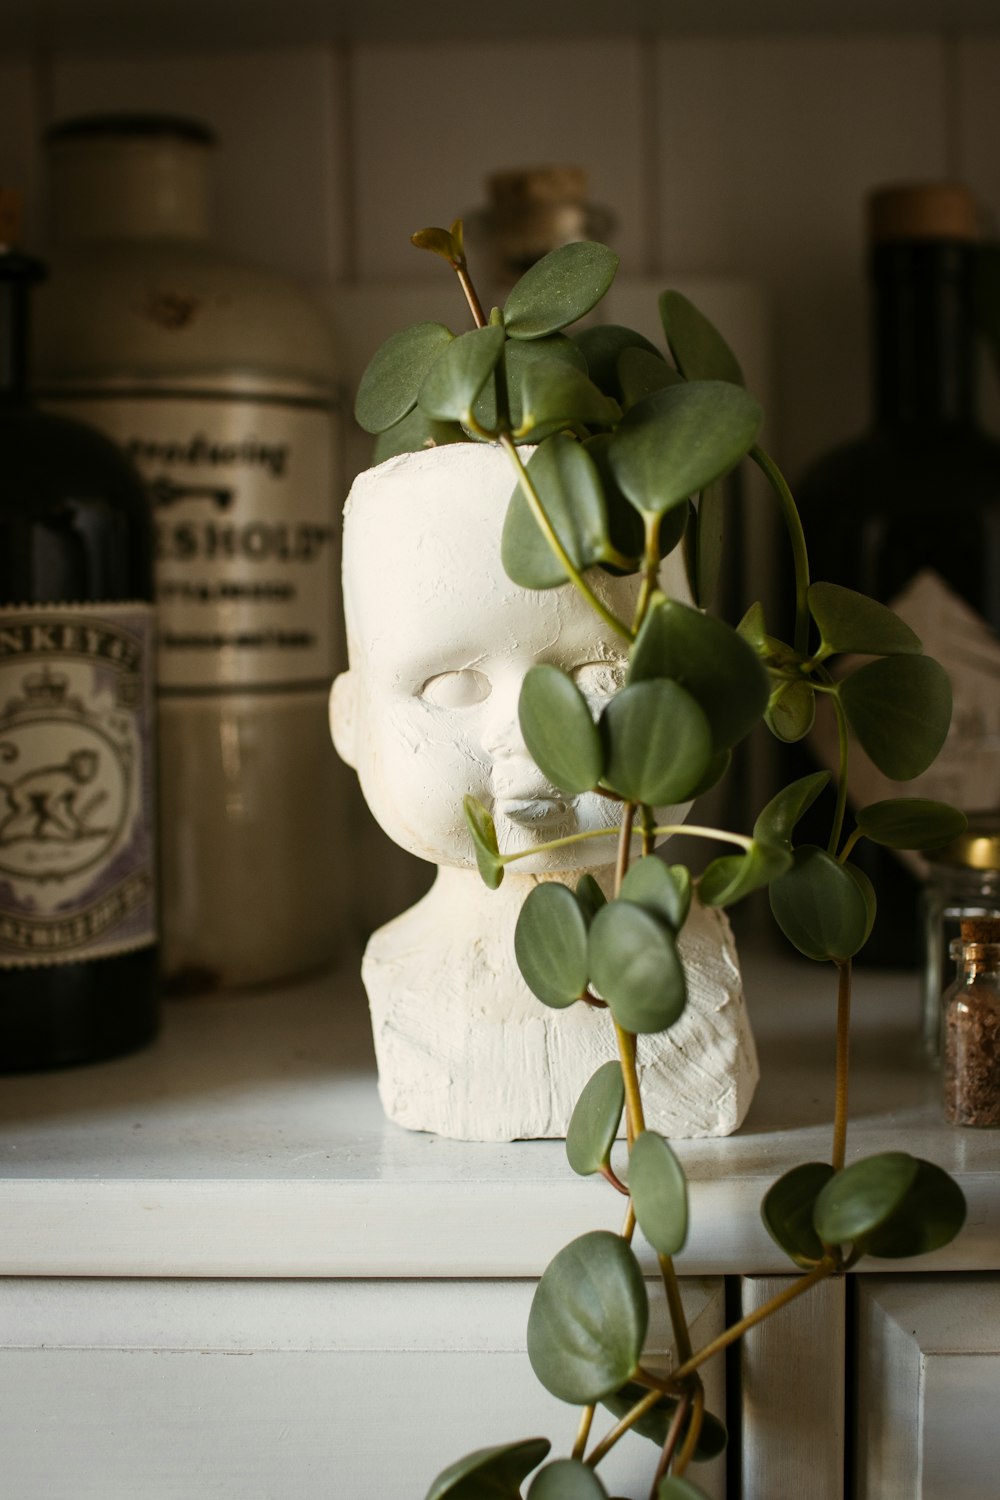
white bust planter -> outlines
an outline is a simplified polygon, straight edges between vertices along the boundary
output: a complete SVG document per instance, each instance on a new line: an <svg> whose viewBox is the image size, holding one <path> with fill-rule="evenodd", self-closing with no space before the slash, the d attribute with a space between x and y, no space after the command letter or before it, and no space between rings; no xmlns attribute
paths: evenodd
<svg viewBox="0 0 1000 1500"><path fill-rule="evenodd" d="M333 686L330 721L338 752L357 770L368 805L385 832L407 850L440 866L435 884L421 901L373 935L361 968L371 1008L381 1098L388 1117L408 1127L465 1139L494 1140L563 1135L580 1090L599 1064L616 1054L609 1014L580 1004L562 1012L547 1009L527 990L514 961L513 932L524 897L539 879L577 880L586 868L609 890L615 839L592 840L508 866L499 891L489 891L480 880L461 805L469 792L493 812L502 853L575 832L616 825L617 806L594 794L568 798L544 781L522 742L516 713L521 684L530 666L544 660L570 672L597 712L624 678L625 647L570 588L531 592L509 581L500 562L500 532L515 478L501 449L469 443L403 455L358 476L345 507L344 593L350 669ZM674 1138L730 1133L743 1121L758 1076L733 939L724 914L695 904L679 941L690 993L683 1017L665 1034L639 1038L639 1063L648 1125ZM634 603L638 580L595 573L592 586L608 605L627 617ZM661 586L675 597L689 598L680 559L665 562Z"/></svg>

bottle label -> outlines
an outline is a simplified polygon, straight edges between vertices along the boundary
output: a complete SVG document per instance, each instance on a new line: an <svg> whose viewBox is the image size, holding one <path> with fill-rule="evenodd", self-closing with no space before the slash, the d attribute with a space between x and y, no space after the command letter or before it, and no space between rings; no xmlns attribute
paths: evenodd
<svg viewBox="0 0 1000 1500"><path fill-rule="evenodd" d="M159 689L165 693L269 692L328 686L333 674L337 542L332 517L336 483L333 412L329 396L308 386L260 387L248 379L222 379L196 387L190 383L91 386L53 394L47 405L101 428L125 449L147 481L157 525L157 597L159 621Z"/></svg>
<svg viewBox="0 0 1000 1500"><path fill-rule="evenodd" d="M154 870L152 751L153 609L144 603L103 603L88 605L17 606L0 609L0 968L49 965L108 957L156 942Z"/></svg>
<svg viewBox="0 0 1000 1500"><path fill-rule="evenodd" d="M947 739L935 762L917 778L901 784L880 773L859 748L852 747L848 792L855 807L891 797L914 796L946 801L967 811L1000 809L1000 659L1000 640L990 626L932 569L922 569L889 605L920 637L925 654L936 659L948 672L953 694L953 714ZM838 763L836 728L831 714L818 719L811 739L820 761L834 770ZM913 868L923 870L924 862L915 854L904 858Z"/></svg>

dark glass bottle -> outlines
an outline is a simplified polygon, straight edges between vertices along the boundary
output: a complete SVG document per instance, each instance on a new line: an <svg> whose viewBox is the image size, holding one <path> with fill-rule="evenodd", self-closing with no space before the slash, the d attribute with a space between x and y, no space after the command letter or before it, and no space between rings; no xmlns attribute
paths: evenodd
<svg viewBox="0 0 1000 1500"><path fill-rule="evenodd" d="M152 527L144 486L113 442L85 425L36 410L28 395L27 375L30 287L44 276L44 265L18 251L14 195L0 192L0 883L0 1071L8 1072L78 1063L127 1052L148 1040L157 1029L158 999L154 862Z"/></svg>
<svg viewBox="0 0 1000 1500"><path fill-rule="evenodd" d="M888 796L918 795L941 798L969 810L993 810L1000 799L1000 698L995 688L1000 656L1000 445L978 427L975 413L977 206L971 194L956 184L929 184L878 190L869 203L870 265L874 296L874 415L869 432L818 462L797 490L814 576L854 588L898 609L951 676L955 702L951 734L934 767L915 782L897 785L877 776L859 751L852 756L851 799L857 806ZM862 841L852 856L875 882L880 914L861 962L908 965L921 962L920 876L891 853Z"/></svg>

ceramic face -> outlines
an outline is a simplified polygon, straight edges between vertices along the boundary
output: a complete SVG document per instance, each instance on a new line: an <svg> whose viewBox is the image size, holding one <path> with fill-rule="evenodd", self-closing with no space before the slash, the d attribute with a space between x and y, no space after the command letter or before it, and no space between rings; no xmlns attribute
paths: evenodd
<svg viewBox="0 0 1000 1500"><path fill-rule="evenodd" d="M615 825L616 804L592 794L569 798L545 780L527 752L518 727L518 696L528 668L545 661L571 674L596 713L624 680L627 646L570 587L529 593L505 576L500 560L500 532L514 480L508 457L499 449L462 444L391 460L356 480L345 512L344 565L350 671L335 684L330 716L338 751L356 767L368 806L384 830L405 849L436 864L475 865L461 803L469 792L492 811L502 852L512 852L579 831ZM515 869L524 874L600 866L615 857L611 837L519 861ZM637 586L635 579L613 579L599 572L589 575L597 592L622 618L630 618Z"/></svg>

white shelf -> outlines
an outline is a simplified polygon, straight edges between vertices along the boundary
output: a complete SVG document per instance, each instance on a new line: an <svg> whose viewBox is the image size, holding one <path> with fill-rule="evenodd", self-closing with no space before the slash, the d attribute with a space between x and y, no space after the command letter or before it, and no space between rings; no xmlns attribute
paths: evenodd
<svg viewBox="0 0 1000 1500"><path fill-rule="evenodd" d="M385 1121L378 1103L364 997L352 963L345 973L254 997L170 1003L158 1043L133 1057L85 1069L5 1079L0 1086L0 1275L312 1277L534 1277L566 1240L595 1226L618 1228L621 1201L602 1184L573 1176L560 1143L468 1144L408 1132ZM799 1161L824 1158L830 1151L833 977L809 965L755 955L744 964L764 1076L747 1123L732 1139L676 1143L690 1178L692 1231L679 1265L686 1274L788 1271L759 1222L759 1198L774 1179ZM856 983L850 1157L899 1148L935 1161L957 1175L970 1203L969 1222L954 1246L921 1260L867 1264L870 1270L973 1270L1000 1269L1000 1177L993 1133L949 1129L939 1119L939 1079L919 1057L916 977L860 974Z"/></svg>

